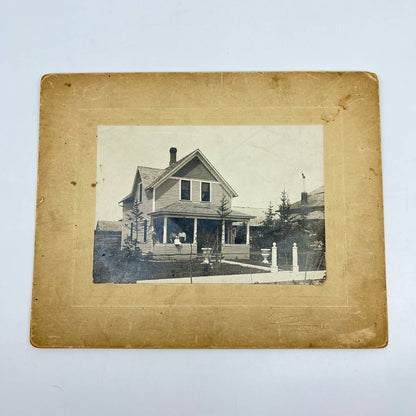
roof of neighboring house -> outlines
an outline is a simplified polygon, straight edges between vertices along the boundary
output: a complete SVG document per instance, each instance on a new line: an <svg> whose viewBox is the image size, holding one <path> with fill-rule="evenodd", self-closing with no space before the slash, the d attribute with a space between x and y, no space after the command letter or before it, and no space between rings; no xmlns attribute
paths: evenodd
<svg viewBox="0 0 416 416"><path fill-rule="evenodd" d="M325 216L324 211L318 210L314 211L313 211L305 213L305 219L309 221L310 220L324 220L325 218ZM295 214L293 215L295 219L299 219L301 218L301 214Z"/></svg>
<svg viewBox="0 0 416 416"><path fill-rule="evenodd" d="M178 201L149 214L149 215L153 216L165 214L182 216L186 215L202 217L210 217L218 219L219 217L218 211L218 207L208 203L206 204L187 202ZM225 219L232 220L249 220L255 217L236 210L231 210L230 214Z"/></svg>
<svg viewBox="0 0 416 416"><path fill-rule="evenodd" d="M144 189L150 189L161 184L173 174L195 157L198 157L206 166L221 184L230 191L233 197L239 196L237 194L203 154L198 148L182 158L164 169L161 169L139 166L138 165L132 189L130 193L119 202L124 202L133 198L137 191L138 181L140 176Z"/></svg>
<svg viewBox="0 0 416 416"><path fill-rule="evenodd" d="M104 231L121 232L122 228L122 222L120 221L110 221L100 220L98 221L97 222L96 231Z"/></svg>
<svg viewBox="0 0 416 416"><path fill-rule="evenodd" d="M244 213L245 214L250 215L254 217L250 222L250 226L260 226L264 219L265 219L266 215L267 208L263 208L243 207L236 207L238 206L234 207L240 212Z"/></svg>
<svg viewBox="0 0 416 416"><path fill-rule="evenodd" d="M303 207L323 207L324 205L324 186L321 186L310 192L308 194L307 204L303 205L302 206L301 201L298 201L292 204L291 205L291 209L297 209Z"/></svg>
<svg viewBox="0 0 416 416"><path fill-rule="evenodd" d="M308 204L301 206L301 201L298 201L292 204L291 205L291 209L297 210L298 209L305 206L311 208L322 208L324 205L324 186L320 186L322 187L317 188L308 194ZM251 215L255 218L250 221L250 226L260 226L264 220L266 216L267 208L240 207L234 207L239 211L246 214ZM324 220L324 211L312 211L305 214L307 220Z"/></svg>

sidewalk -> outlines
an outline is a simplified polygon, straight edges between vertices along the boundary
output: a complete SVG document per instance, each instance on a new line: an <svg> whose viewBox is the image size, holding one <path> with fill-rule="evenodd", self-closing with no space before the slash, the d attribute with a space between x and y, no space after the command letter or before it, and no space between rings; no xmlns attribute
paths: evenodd
<svg viewBox="0 0 416 416"><path fill-rule="evenodd" d="M263 270L269 272L271 271L271 267L256 265L245 263L235 261L225 260L223 258L222 263L224 263L233 264L248 268L253 268Z"/></svg>
<svg viewBox="0 0 416 416"><path fill-rule="evenodd" d="M229 275L215 276L201 276L192 278L192 283L230 283L237 284L272 283L292 281L300 281L305 280L305 272L280 271L278 272L274 272L250 274ZM146 283L150 284L169 283L191 283L191 278L176 278L147 280L139 280L135 283ZM317 280L322 279L326 272L324 271L308 271L306 274L306 280Z"/></svg>

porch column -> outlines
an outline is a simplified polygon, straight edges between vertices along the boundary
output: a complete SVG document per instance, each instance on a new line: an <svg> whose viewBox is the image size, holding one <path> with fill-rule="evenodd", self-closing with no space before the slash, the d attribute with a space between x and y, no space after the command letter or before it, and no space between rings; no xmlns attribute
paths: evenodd
<svg viewBox="0 0 416 416"><path fill-rule="evenodd" d="M167 216L164 216L163 221L163 244L167 244Z"/></svg>
<svg viewBox="0 0 416 416"><path fill-rule="evenodd" d="M249 245L250 243L250 228L249 221L247 221L246 228L247 226L246 231L246 244Z"/></svg>
<svg viewBox="0 0 416 416"><path fill-rule="evenodd" d="M193 243L196 244L197 244L197 218L194 218L194 228Z"/></svg>
<svg viewBox="0 0 416 416"><path fill-rule="evenodd" d="M222 224L222 228L221 243L223 246L225 243L225 221L223 220Z"/></svg>

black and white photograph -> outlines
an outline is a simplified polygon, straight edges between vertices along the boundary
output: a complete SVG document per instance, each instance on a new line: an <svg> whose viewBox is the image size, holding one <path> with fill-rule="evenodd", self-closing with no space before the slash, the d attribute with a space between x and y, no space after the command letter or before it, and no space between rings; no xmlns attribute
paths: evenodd
<svg viewBox="0 0 416 416"><path fill-rule="evenodd" d="M319 125L302 126L97 126L96 226L94 232L93 283L220 283L275 284L296 284L319 285L326 281L324 180L323 163L323 128Z"/></svg>

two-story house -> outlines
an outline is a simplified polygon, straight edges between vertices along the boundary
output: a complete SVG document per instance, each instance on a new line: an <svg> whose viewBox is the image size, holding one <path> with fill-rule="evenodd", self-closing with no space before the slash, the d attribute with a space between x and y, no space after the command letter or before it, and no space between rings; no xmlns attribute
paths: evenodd
<svg viewBox="0 0 416 416"><path fill-rule="evenodd" d="M203 246L218 250L221 245L224 258L248 258L250 245L249 221L253 216L233 210L232 199L237 196L235 190L230 186L198 148L181 159L176 160L177 148L170 148L170 165L164 169L138 166L135 175L131 192L120 203L123 209L122 232L122 244L129 238L135 238L135 224L132 220L132 212L134 201L138 201L140 210L144 214L138 232L139 246L144 253L152 252L156 256L178 256L194 254ZM232 222L246 223L246 244L235 244ZM219 208L225 197L229 211L225 217L220 215Z"/></svg>
<svg viewBox="0 0 416 416"><path fill-rule="evenodd" d="M320 186L320 187L314 190L309 193L305 192L305 191L301 193L301 200L291 204L291 209L296 218L300 218L302 216L310 223L322 223L324 226L325 217L324 194L324 186Z"/></svg>

